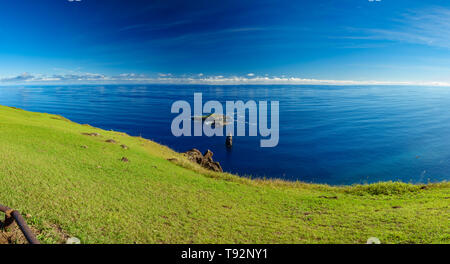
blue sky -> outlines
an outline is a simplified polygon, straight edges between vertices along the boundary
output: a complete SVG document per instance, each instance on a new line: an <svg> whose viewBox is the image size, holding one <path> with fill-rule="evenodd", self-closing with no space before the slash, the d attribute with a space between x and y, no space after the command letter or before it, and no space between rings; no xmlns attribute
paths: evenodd
<svg viewBox="0 0 450 264"><path fill-rule="evenodd" d="M211 0L199 1L83 0L79 1L59 0L0 0L0 84L25 83L197 83L220 84L262 83L323 84L423 84L450 85L450 1L388 0L373 0L255 1L219 1Z"/></svg>

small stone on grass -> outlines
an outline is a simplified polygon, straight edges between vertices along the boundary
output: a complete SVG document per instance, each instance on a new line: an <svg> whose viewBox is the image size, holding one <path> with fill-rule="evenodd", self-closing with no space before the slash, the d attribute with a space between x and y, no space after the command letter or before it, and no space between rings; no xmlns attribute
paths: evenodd
<svg viewBox="0 0 450 264"><path fill-rule="evenodd" d="M75 237L71 237L67 239L66 244L81 244L81 243L80 239L79 239Z"/></svg>

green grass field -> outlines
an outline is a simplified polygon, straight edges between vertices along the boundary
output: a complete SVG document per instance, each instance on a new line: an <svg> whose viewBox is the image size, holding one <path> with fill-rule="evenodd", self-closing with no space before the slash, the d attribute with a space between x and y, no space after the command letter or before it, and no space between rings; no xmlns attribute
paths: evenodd
<svg viewBox="0 0 450 264"><path fill-rule="evenodd" d="M415 185L400 183L384 183L365 185L336 187L275 180L252 180L228 174L209 172L190 162L182 155L151 141L117 132L98 129L90 126L77 124L59 116L31 112L0 106L0 203L19 210L23 215L29 214L27 220L31 226L39 231L38 238L44 243L62 243L67 236L76 236L84 243L365 243L369 237L377 237L384 243L450 243L450 183ZM82 133L99 133L99 136L87 136ZM107 139L113 139L118 143L106 143ZM129 149L121 148L122 144L128 145ZM130 162L120 161L125 156Z"/></svg>

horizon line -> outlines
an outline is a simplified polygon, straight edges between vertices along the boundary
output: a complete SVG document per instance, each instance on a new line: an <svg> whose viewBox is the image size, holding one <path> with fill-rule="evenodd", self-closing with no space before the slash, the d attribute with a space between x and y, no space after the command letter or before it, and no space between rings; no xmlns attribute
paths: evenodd
<svg viewBox="0 0 450 264"><path fill-rule="evenodd" d="M93 85L97 86L106 85L106 86L119 85L129 86L134 85L168 85L191 86L254 86L334 86L338 87L363 86L403 86L408 87L408 86L431 87L450 87L450 84L435 84L421 83L416 84L412 83L406 84L396 83L374 84L369 83L351 84L327 84L313 83L309 84L305 83L304 84L296 83L238 83L235 84L231 83L222 83L224 84L216 83L163 83L165 82L157 83L130 83L132 82L124 83L86 83L81 83L8 83L0 83L0 87L33 86L89 86Z"/></svg>
<svg viewBox="0 0 450 264"><path fill-rule="evenodd" d="M66 74L52 74L54 75L22 73L24 74L7 77L0 77L0 86L33 85L137 85L152 85L156 84L189 85L307 85L330 86L374 85L385 86L435 86L450 87L450 82L440 81L379 81L373 80L363 81L304 78L284 75L278 76L262 76L251 73L244 76L233 75L229 76L218 75L206 76L202 73L194 75L185 75L177 76L169 73L165 74L160 73L157 77L151 77L145 74L127 73L109 76L104 74L80 72L74 72Z"/></svg>

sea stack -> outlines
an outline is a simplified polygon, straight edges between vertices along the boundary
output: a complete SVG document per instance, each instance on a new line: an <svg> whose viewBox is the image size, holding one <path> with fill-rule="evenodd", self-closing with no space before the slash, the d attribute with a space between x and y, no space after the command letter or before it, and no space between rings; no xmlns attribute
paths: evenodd
<svg viewBox="0 0 450 264"><path fill-rule="evenodd" d="M233 135L229 134L228 135L226 138L226 146L228 147L232 147L232 136Z"/></svg>

